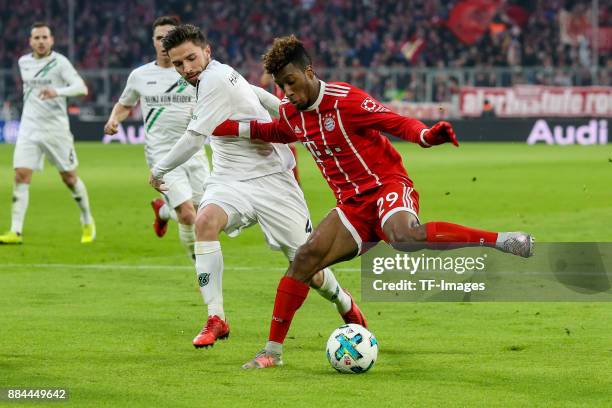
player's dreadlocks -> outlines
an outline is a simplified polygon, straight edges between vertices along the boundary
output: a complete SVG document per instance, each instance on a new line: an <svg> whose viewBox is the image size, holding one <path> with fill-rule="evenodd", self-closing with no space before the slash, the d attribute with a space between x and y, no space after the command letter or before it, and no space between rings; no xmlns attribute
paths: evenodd
<svg viewBox="0 0 612 408"><path fill-rule="evenodd" d="M275 75L283 69L287 65L291 63L304 70L308 66L312 64L311 59L302 42L293 35L277 38L274 41L272 46L262 58L265 70L270 74Z"/></svg>
<svg viewBox="0 0 612 408"><path fill-rule="evenodd" d="M199 28L190 24L182 24L184 25L179 25L172 29L162 40L162 46L166 52L186 42L190 41L194 44L201 47L205 47L208 43L207 39Z"/></svg>

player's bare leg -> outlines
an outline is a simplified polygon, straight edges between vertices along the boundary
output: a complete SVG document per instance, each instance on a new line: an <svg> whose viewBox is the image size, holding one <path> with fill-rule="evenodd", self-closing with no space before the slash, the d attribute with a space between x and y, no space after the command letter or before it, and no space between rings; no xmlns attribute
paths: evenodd
<svg viewBox="0 0 612 408"><path fill-rule="evenodd" d="M332 210L315 229L306 242L298 250L295 256L294 262L290 265L286 275L296 280L306 283L310 282L312 278L319 270L345 260L352 259L357 255L358 247L353 237L343 224L336 210Z"/></svg>
<svg viewBox="0 0 612 408"><path fill-rule="evenodd" d="M360 324L367 328L367 323L363 315L354 301L352 295L345 289L341 287L331 268L327 267L322 270L317 271L310 280L309 284L310 288L314 289L319 295L333 304L345 323L353 323Z"/></svg>
<svg viewBox="0 0 612 408"><path fill-rule="evenodd" d="M358 247L353 237L342 223L337 211L333 210L314 231L305 244L298 249L294 260L289 267L287 276L308 284L312 287L319 288L324 279L328 267L336 263L353 258L357 255ZM341 315L345 322L359 324L367 328L367 323L365 318L349 292L343 289L350 300L350 307Z"/></svg>
<svg viewBox="0 0 612 408"><path fill-rule="evenodd" d="M82 227L82 232L81 243L90 243L94 241L96 236L96 232L95 223L90 210L88 194L85 185L82 180L78 176L75 170L60 172L60 175L64 183L70 190L74 199L80 210L80 219Z"/></svg>
<svg viewBox="0 0 612 408"><path fill-rule="evenodd" d="M186 250L190 258L195 262L195 255L194 248L196 237L195 232L196 210L192 201L188 200L174 208L177 217L179 237L181 243Z"/></svg>
<svg viewBox="0 0 612 408"><path fill-rule="evenodd" d="M438 249L477 246L487 246L522 257L528 257L533 255L534 239L531 235L521 232L492 232L444 222L431 222L421 225L412 213L405 211L401 211L392 215L383 226L383 230L392 246L400 250L418 250L426 247Z"/></svg>
<svg viewBox="0 0 612 408"><path fill-rule="evenodd" d="M196 240L194 247L196 272L200 289L204 302L208 308L208 320L199 334L193 339L193 343L196 348L212 346L217 339L226 339L229 335L229 327L225 320L222 289L223 261L219 236L227 224L228 216L220 206L213 204L209 204L199 210L196 217Z"/></svg>
<svg viewBox="0 0 612 408"><path fill-rule="evenodd" d="M12 210L11 217L11 230L0 236L0 244L23 244L23 239L22 235L25 216L29 202L29 188L33 172L32 169L26 168L15 168Z"/></svg>
<svg viewBox="0 0 612 408"><path fill-rule="evenodd" d="M343 224L338 215L337 211L331 211L316 228L305 244L300 247L286 274L281 280L277 291L270 331L269 340L265 348L256 355L254 359L243 365L244 369L261 368L279 366L283 364L281 356L282 346L294 315L306 298L309 288L308 284L319 271L338 262L350 259L356 256L358 252L358 246L353 237Z"/></svg>
<svg viewBox="0 0 612 408"><path fill-rule="evenodd" d="M33 173L33 170L28 168L15 168L15 183L19 183L30 184L31 182L32 177Z"/></svg>

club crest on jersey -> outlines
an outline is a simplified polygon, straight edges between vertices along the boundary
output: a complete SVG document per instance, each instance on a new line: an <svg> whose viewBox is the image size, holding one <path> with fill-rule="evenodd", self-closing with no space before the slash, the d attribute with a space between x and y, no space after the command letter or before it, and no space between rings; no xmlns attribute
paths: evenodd
<svg viewBox="0 0 612 408"><path fill-rule="evenodd" d="M327 116L326 116L324 120L324 128L327 130L325 131L331 132L334 130L336 125L334 120L331 114Z"/></svg>
<svg viewBox="0 0 612 408"><path fill-rule="evenodd" d="M362 108L367 111L372 112L384 112L389 111L387 108L371 98L367 97L363 101L361 105Z"/></svg>

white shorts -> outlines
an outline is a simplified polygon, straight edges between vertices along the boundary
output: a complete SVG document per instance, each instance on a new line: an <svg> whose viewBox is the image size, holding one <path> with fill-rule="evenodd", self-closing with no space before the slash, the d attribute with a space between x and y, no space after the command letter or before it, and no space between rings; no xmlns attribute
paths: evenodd
<svg viewBox="0 0 612 408"><path fill-rule="evenodd" d="M193 201L196 207L202 199L204 185L210 173L207 158L204 154L196 154L185 163L163 176L164 182L168 190L163 193L163 197L170 207L175 208L187 201Z"/></svg>
<svg viewBox="0 0 612 408"><path fill-rule="evenodd" d="M74 146L73 137L70 132L54 132L34 130L34 131L20 130L16 143L13 159L13 168L26 168L34 170L42 170L44 166L44 157L46 156L50 163L54 165L60 172L71 171L75 170L79 164Z"/></svg>
<svg viewBox="0 0 612 408"><path fill-rule="evenodd" d="M293 260L298 247L305 243L312 230L308 209L302 192L293 175L292 171L286 171L244 181L225 181L209 179L205 186L204 195L199 208L202 208L209 204L216 204L224 210L228 217L228 221L224 231L231 237L237 236L243 228L259 223L268 244L272 249L281 250L289 260Z"/></svg>

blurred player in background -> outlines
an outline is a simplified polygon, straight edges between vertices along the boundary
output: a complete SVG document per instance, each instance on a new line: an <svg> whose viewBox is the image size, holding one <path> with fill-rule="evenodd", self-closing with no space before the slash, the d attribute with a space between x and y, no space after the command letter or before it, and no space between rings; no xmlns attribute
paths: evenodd
<svg viewBox="0 0 612 408"><path fill-rule="evenodd" d="M54 37L50 26L44 23L34 23L31 29L30 44L32 52L21 57L18 62L23 85L23 109L18 137L14 152L13 166L15 170L11 230L0 237L0 244L21 244L23 240L23 225L29 201L29 188L34 170L42 170L45 156L58 170L63 181L70 190L80 210L80 219L82 227L81 243L90 243L94 241L96 233L94 220L91 213L87 190L84 183L78 176L76 170L78 163L66 108L66 97L87 95L88 91L84 82L67 58L52 50L54 43Z"/></svg>
<svg viewBox="0 0 612 408"><path fill-rule="evenodd" d="M303 194L291 172L295 164L292 154L284 144L272 144L264 142L212 136L215 129L227 119L272 121L267 109L278 111L279 100L262 89L252 86L234 69L211 58L210 46L201 31L193 25L182 25L169 32L163 40L163 45L176 69L185 79L197 87L197 100L192 119L185 133L169 153L158 162L151 171L150 183L155 189L164 190L164 176L199 151L209 138L213 156L212 174L207 181L196 219L196 272L204 301L208 308L208 320L201 332L193 341L195 347L207 347L228 336L230 330L225 317L222 289L223 259L219 237L223 230L229 236L237 236L242 229L259 223L270 247L281 250L291 263L297 248L305 242L312 228ZM344 321L366 325L365 319L348 293L341 289L332 271L327 268L314 274L311 283L322 296L335 304Z"/></svg>
<svg viewBox="0 0 612 408"><path fill-rule="evenodd" d="M281 119L266 123L235 124L234 133L253 140L281 143L302 142L312 155L337 198L337 206L322 220L306 243L299 248L286 274L281 280L277 290L268 342L263 350L242 368L263 368L282 365L282 346L294 315L304 302L309 290L308 282L318 270L362 254L374 243L384 239L399 250L413 250L425 248L441 249L480 245L491 247L523 257L532 256L533 238L528 234L516 232L496 233L444 222L429 222L422 225L418 217L419 197L403 165L401 156L380 132L385 132L426 148L445 143L459 144L450 123L440 122L428 129L421 121L403 117L393 112L362 90L345 83L326 83L315 76L311 60L302 43L294 36L275 39L273 46L264 57L264 66L287 95L280 107Z"/></svg>
<svg viewBox="0 0 612 408"><path fill-rule="evenodd" d="M161 16L153 22L153 43L156 53L156 60L137 68L129 75L126 86L119 100L114 107L104 129L106 134L117 134L119 123L126 119L135 105L140 101L145 131L145 157L150 170L166 154L183 134L189 123L196 98L196 90L177 73L162 46L162 38L180 22L175 17ZM194 252L196 208L202 197L204 184L209 175L209 164L204 149L200 149L190 160L165 175L167 190L163 195L164 199L158 198L151 202L155 214L154 231L159 238L166 234L169 219L177 220L180 241L187 251L191 259L195 260Z"/></svg>

